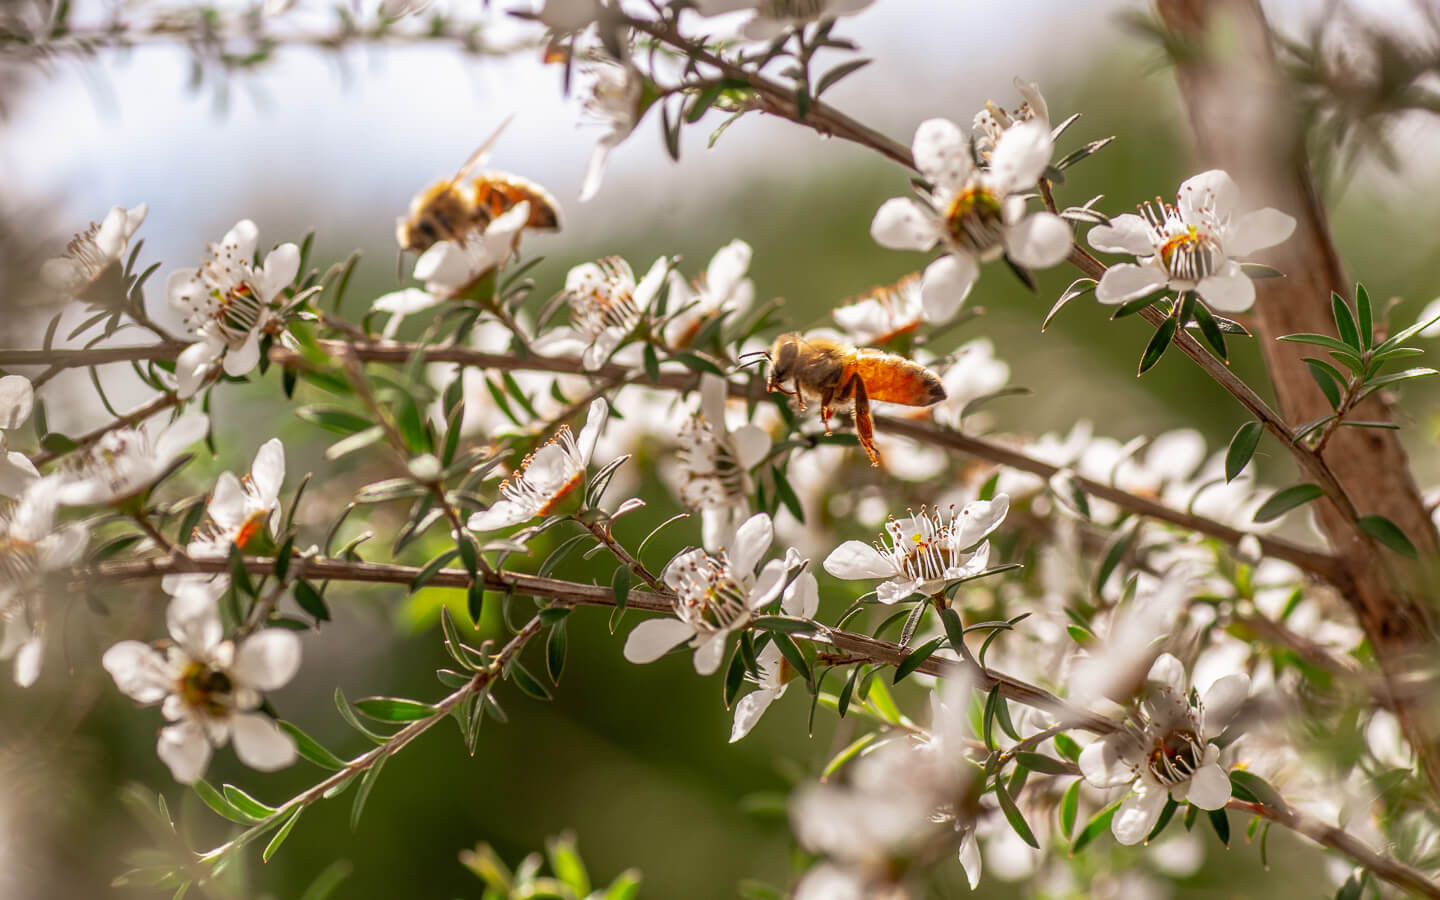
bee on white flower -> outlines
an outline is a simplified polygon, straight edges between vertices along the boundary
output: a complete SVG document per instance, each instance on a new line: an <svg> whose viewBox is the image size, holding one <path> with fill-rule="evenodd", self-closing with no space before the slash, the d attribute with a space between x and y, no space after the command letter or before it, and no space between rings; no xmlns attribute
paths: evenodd
<svg viewBox="0 0 1440 900"><path fill-rule="evenodd" d="M835 309L832 314L837 324L853 342L859 345L883 345L903 335L913 333L925 318L921 295L921 281L919 275L909 275L893 285L876 288L863 298Z"/></svg>
<svg viewBox="0 0 1440 900"><path fill-rule="evenodd" d="M1090 230L1088 240L1097 251L1134 254L1139 263L1120 263L1107 268L1096 288L1096 299L1103 304L1116 305L1168 288L1177 291L1195 291L1207 305L1223 312L1244 312L1254 303L1254 285L1236 260L1285 241L1295 230L1294 218L1270 207L1239 214L1239 187L1223 170L1210 170L1183 181L1174 206L1157 201L1140 205L1140 215L1126 213Z"/></svg>
<svg viewBox="0 0 1440 900"><path fill-rule="evenodd" d="M76 455L73 468L63 475L56 495L59 502L66 505L118 505L141 494L162 477L185 449L205 436L210 423L204 414L181 415L153 437L149 423L138 428L124 428L109 432L84 451Z"/></svg>
<svg viewBox="0 0 1440 900"><path fill-rule="evenodd" d="M728 386L724 379L710 373L701 376L701 404L699 413L688 420L681 430L679 453L679 495L686 506L700 511L702 516L702 546L713 551L732 543L738 526L749 516L749 497L754 491L749 471L769 453L771 436L758 426L747 422L732 431L727 427L725 412Z"/></svg>
<svg viewBox="0 0 1440 900"><path fill-rule="evenodd" d="M1087 781L1098 787L1133 786L1112 819L1112 833L1121 844L1138 844L1153 830L1169 797L1205 810L1221 809L1231 797L1231 784L1219 761L1220 749L1209 741L1222 733L1249 694L1249 677L1244 674L1231 674L1216 680L1201 700L1190 686L1183 664L1171 654L1161 654L1152 665L1133 721L1087 745L1078 762Z"/></svg>
<svg viewBox="0 0 1440 900"><path fill-rule="evenodd" d="M753 281L746 275L754 251L744 240L734 239L714 254L702 276L693 283L688 283L676 271L669 274L669 318L663 327L666 340L672 347L688 348L702 328L717 316L728 313L733 317L741 315L753 304L755 293Z"/></svg>
<svg viewBox="0 0 1440 900"><path fill-rule="evenodd" d="M44 602L47 575L67 569L80 559L88 539L88 529L80 523L59 524L55 521L57 480L53 477L36 481L6 512L0 512L0 617L4 623L4 634L0 641L0 659L14 659L14 679L22 687L28 687L37 679L42 661L45 626Z"/></svg>
<svg viewBox="0 0 1440 900"><path fill-rule="evenodd" d="M609 257L594 263L586 263L572 268L568 274L563 295L570 308L570 326L552 329L535 342L537 352L556 355L581 355L583 366L588 370L601 367L648 317L653 303L666 280L670 262L664 257L657 260L638 284L628 263L619 257Z"/></svg>
<svg viewBox="0 0 1440 900"><path fill-rule="evenodd" d="M661 578L675 596L676 618L662 617L641 622L628 636L624 650L625 659L635 663L652 663L673 648L687 642L695 648L694 665L698 674L710 675L720 666L729 634L747 625L756 611L779 599L785 588L786 574L798 558L772 559L757 573L756 568L773 540L773 524L768 514L758 513L738 528L733 547L713 555L697 548L678 555L667 566Z"/></svg>
<svg viewBox="0 0 1440 900"><path fill-rule="evenodd" d="M34 397L33 386L27 378L17 375L0 376L0 497L17 497L40 477L35 466L25 454L8 449L5 432L19 428L30 416L33 409Z"/></svg>
<svg viewBox="0 0 1440 900"><path fill-rule="evenodd" d="M163 650L137 641L122 641L109 648L101 661L121 691L143 705L159 703L169 724L160 731L156 750L178 782L192 784L204 775L214 748L233 740L237 756L248 766L266 772L290 766L297 754L294 740L260 710L264 692L278 689L292 680L300 664L300 642L295 633L282 629L264 629L237 642L225 640L215 604L219 593L211 583L192 583L172 600L166 616L172 643Z"/></svg>
<svg viewBox="0 0 1440 900"><path fill-rule="evenodd" d="M589 407L586 423L577 440L568 425L563 425L547 443L525 459L518 470L501 485L497 501L487 509L474 513L467 523L472 531L491 531L523 523L546 514L581 484L608 415L609 406L603 398L596 398Z"/></svg>
<svg viewBox="0 0 1440 900"><path fill-rule="evenodd" d="M425 304L410 302L402 312L413 312L459 296L485 276L504 265L517 248L522 233L529 225L531 205L528 200L520 200L502 214L467 232L464 241L443 240L435 242L423 252L416 262L413 272L415 279L425 282L425 290L433 299ZM376 308L383 308L377 300Z"/></svg>
<svg viewBox="0 0 1440 900"><path fill-rule="evenodd" d="M876 591L880 603L893 604L917 593L926 594L939 590L949 581L970 577L984 571L989 560L989 544L986 539L1003 521L1009 509L1009 497L1001 493L989 501L973 501L959 510L925 509L899 520L887 521L883 543L868 544L857 540L846 541L829 554L823 564L824 570L838 578L849 580L884 578Z"/></svg>
<svg viewBox="0 0 1440 900"><path fill-rule="evenodd" d="M872 222L871 235L880 245L892 249L928 252L939 244L946 253L924 270L921 291L926 320L944 323L955 315L979 276L979 264L1005 256L1023 268L1049 268L1065 259L1071 244L1070 226L1050 212L1027 212L1024 194L1034 188L1049 163L1054 144L1047 123L1034 119L1003 130L985 167L976 166L971 139L955 124L945 119L931 119L918 126L912 146L915 164L931 187L917 198L894 198L881 205Z"/></svg>
<svg viewBox="0 0 1440 900"><path fill-rule="evenodd" d="M64 255L44 262L40 274L47 286L66 297L81 297L113 267L123 265L129 242L145 219L148 211L148 204L143 203L129 210L118 206L112 208L100 223L92 223L86 231L76 234L67 246Z"/></svg>
<svg viewBox="0 0 1440 900"><path fill-rule="evenodd" d="M232 377L250 372L259 361L260 336L277 327L283 289L295 281L301 257L297 245L285 242L271 251L257 271L254 265L259 230L251 220L241 220L218 243L209 245L210 258L194 270L175 272L168 278L167 291L171 305L184 315L187 327L199 340L181 353L175 364L179 395L183 398L193 395L213 373L217 363Z"/></svg>

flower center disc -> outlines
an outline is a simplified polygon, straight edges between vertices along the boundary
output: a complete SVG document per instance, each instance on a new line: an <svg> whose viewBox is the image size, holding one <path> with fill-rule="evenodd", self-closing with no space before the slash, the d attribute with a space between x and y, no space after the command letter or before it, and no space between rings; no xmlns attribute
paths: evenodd
<svg viewBox="0 0 1440 900"><path fill-rule="evenodd" d="M233 689L233 682L224 672L213 670L201 662L192 662L183 672L177 685L179 695L189 708L202 710L213 716L223 715L228 708L226 700Z"/></svg>
<svg viewBox="0 0 1440 900"><path fill-rule="evenodd" d="M1197 282L1214 273L1223 257L1213 237L1199 231L1193 224L1187 230L1168 239L1161 247L1160 254L1165 267L1173 278Z"/></svg>
<svg viewBox="0 0 1440 900"><path fill-rule="evenodd" d="M982 254L1000 245L1003 240L1003 219L1001 203L994 195L982 187L972 185L964 189L955 197L946 213L946 222L950 236L961 248L977 254Z"/></svg>
<svg viewBox="0 0 1440 900"><path fill-rule="evenodd" d="M1203 750L1195 733L1188 730L1174 730L1157 739L1150 752L1149 767L1151 774L1160 782L1168 786L1180 783L1191 777L1200 766Z"/></svg>

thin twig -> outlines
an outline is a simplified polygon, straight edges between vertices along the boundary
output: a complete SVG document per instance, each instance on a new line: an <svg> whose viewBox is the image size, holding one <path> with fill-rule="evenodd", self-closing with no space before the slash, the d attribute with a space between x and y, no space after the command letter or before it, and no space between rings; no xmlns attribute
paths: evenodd
<svg viewBox="0 0 1440 900"><path fill-rule="evenodd" d="M30 457L32 464L37 466L44 465L70 453L76 452L92 445L112 431L131 426L178 404L179 398L175 392L166 392L144 406L74 440L76 445L69 450L58 452L43 450Z"/></svg>

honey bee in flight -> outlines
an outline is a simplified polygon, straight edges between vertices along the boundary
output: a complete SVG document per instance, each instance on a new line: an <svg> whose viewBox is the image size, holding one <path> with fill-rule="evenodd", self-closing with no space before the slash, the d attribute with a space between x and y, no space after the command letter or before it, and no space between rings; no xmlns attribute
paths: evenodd
<svg viewBox="0 0 1440 900"><path fill-rule="evenodd" d="M770 369L767 390L795 396L800 411L805 411L807 398L818 402L827 435L830 431L830 418L837 409L852 407L859 442L874 466L880 465L880 456L874 445L874 432L869 403L875 401L920 407L933 405L945 399L946 394L940 378L921 365L905 357L869 348L861 348L822 338L806 338L798 333L788 333L777 338L768 354Z"/></svg>
<svg viewBox="0 0 1440 900"><path fill-rule="evenodd" d="M525 227L540 230L560 230L559 204L543 187L517 175L496 171L475 171L487 161L490 149L508 123L508 118L466 161L453 177L438 181L412 199L409 214L397 220L397 239L402 249L423 252L439 241L451 241L463 244L468 236L483 230L492 221L522 201L529 201L529 217Z"/></svg>

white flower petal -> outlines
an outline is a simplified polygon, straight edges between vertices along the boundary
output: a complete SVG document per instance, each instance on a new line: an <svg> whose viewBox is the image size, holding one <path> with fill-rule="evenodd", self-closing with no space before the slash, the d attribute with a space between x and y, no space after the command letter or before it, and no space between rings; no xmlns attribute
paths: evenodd
<svg viewBox="0 0 1440 900"><path fill-rule="evenodd" d="M623 651L625 659L633 663L643 664L655 661L677 646L694 637L694 631L688 624L676 619L663 617L650 619L639 623L629 634Z"/></svg>
<svg viewBox="0 0 1440 900"><path fill-rule="evenodd" d="M1265 207L1242 215L1228 226L1224 235L1224 252L1230 257L1244 257L1254 252L1282 243L1292 235L1296 226L1296 219L1274 208Z"/></svg>
<svg viewBox="0 0 1440 900"><path fill-rule="evenodd" d="M778 598L783 590L788 568L783 560L776 559L768 561L758 576L747 600L747 606L751 609L763 608Z"/></svg>
<svg viewBox="0 0 1440 900"><path fill-rule="evenodd" d="M17 428L29 418L33 408L34 390L29 379L19 375L7 375L0 378L0 429L7 430Z"/></svg>
<svg viewBox="0 0 1440 900"><path fill-rule="evenodd" d="M934 261L925 270L922 277L921 295L925 321L935 323L948 322L958 312L978 277L979 269L977 261L969 255L950 253Z"/></svg>
<svg viewBox="0 0 1440 900"><path fill-rule="evenodd" d="M982 859L979 845L972 827L962 838L958 851L959 861L965 873L969 886L972 891L977 888L981 878L982 870Z"/></svg>
<svg viewBox="0 0 1440 900"><path fill-rule="evenodd" d="M1418 332L1418 336L1429 338L1440 337L1440 298L1429 302L1416 320L1416 324L1429 323Z"/></svg>
<svg viewBox="0 0 1440 900"><path fill-rule="evenodd" d="M1007 229L1005 240L1007 253L1012 260L1024 267L1034 269L1049 268L1062 262L1068 255L1072 241L1070 227L1059 216L1046 212L1037 212L1026 217Z"/></svg>
<svg viewBox="0 0 1440 900"><path fill-rule="evenodd" d="M40 478L38 470L30 459L24 454L17 451L7 451L0 458L0 496L13 498L20 496Z"/></svg>
<svg viewBox="0 0 1440 900"><path fill-rule="evenodd" d="M1175 656L1167 652L1159 655L1152 665L1147 676L1147 687L1152 691L1157 689L1168 690L1173 697L1183 697L1187 691L1188 683L1183 663Z"/></svg>
<svg viewBox="0 0 1440 900"><path fill-rule="evenodd" d="M201 778L208 766L212 751L210 742L200 725L188 719L161 729L157 744L157 753L170 770L176 781L183 784L192 784Z"/></svg>
<svg viewBox="0 0 1440 900"><path fill-rule="evenodd" d="M298 273L300 258L299 248L293 243L285 243L278 246L267 255L258 276L258 286L261 300L268 304L276 302L279 292L294 281Z"/></svg>
<svg viewBox="0 0 1440 900"><path fill-rule="evenodd" d="M1169 282L1165 274L1159 267L1123 263L1110 266L1103 274L1095 292L1097 301L1106 305L1118 305L1127 301L1145 296L1164 287Z"/></svg>
<svg viewBox="0 0 1440 900"><path fill-rule="evenodd" d="M243 524L246 514L245 491L239 479L232 472L224 472L218 478L207 509L208 516L223 530L233 530Z"/></svg>
<svg viewBox="0 0 1440 900"><path fill-rule="evenodd" d="M467 522L467 526L471 531L482 532L498 530L528 521L536 515L536 510L507 499L500 499L487 509L473 513Z"/></svg>
<svg viewBox="0 0 1440 900"><path fill-rule="evenodd" d="M705 638L695 650L693 660L693 664L698 675L709 676L715 672L723 659L729 632L722 630Z"/></svg>
<svg viewBox="0 0 1440 900"><path fill-rule="evenodd" d="M940 225L934 213L911 198L893 198L884 203L877 211L872 221L870 232L873 239L883 247L898 250L929 251L940 239Z"/></svg>
<svg viewBox="0 0 1440 900"><path fill-rule="evenodd" d="M191 345L179 354L176 364L176 374L179 398L187 399L195 394L203 384L206 377L224 349L224 344L213 340L205 339Z"/></svg>
<svg viewBox="0 0 1440 900"><path fill-rule="evenodd" d="M990 176L1001 194L1012 194L1028 190L1035 185L1049 163L1053 150L1048 124L1038 120L1032 120L1007 128L996 143L990 162Z"/></svg>
<svg viewBox="0 0 1440 900"><path fill-rule="evenodd" d="M166 464L178 457L181 452L194 443L203 439L209 428L209 419L204 413L187 413L174 420L157 439L154 449L156 459Z"/></svg>
<svg viewBox="0 0 1440 900"><path fill-rule="evenodd" d="M1207 305L1222 312L1243 312L1253 305L1255 297L1255 289L1252 282L1235 263L1231 262L1221 274L1212 275L1199 282L1196 289Z"/></svg>
<svg viewBox="0 0 1440 900"><path fill-rule="evenodd" d="M578 199L583 203L593 198L600 188L610 152L622 141L624 136L611 132L597 141L589 158Z"/></svg>
<svg viewBox="0 0 1440 900"><path fill-rule="evenodd" d="M238 647L232 669L232 675L240 684L262 691L270 691L280 688L291 681L299 668L301 659L301 644L297 634L288 630L273 628L260 631L247 639Z"/></svg>
<svg viewBox="0 0 1440 900"><path fill-rule="evenodd" d="M1201 767L1190 779L1186 795L1186 801L1201 809L1210 810L1221 809L1231 798L1231 783L1225 771L1217 764L1212 763Z"/></svg>
<svg viewBox="0 0 1440 900"><path fill-rule="evenodd" d="M259 361L260 351L260 333L258 329L249 332L244 341L239 347L231 347L223 356L223 368L228 375L239 377L247 374L255 368Z"/></svg>
<svg viewBox="0 0 1440 900"><path fill-rule="evenodd" d="M253 221L246 219L239 222L225 235L221 242L223 247L230 249L238 260L248 265L252 263L255 255L258 238L258 227Z"/></svg>
<svg viewBox="0 0 1440 900"><path fill-rule="evenodd" d="M965 505L960 514L953 540L956 547L962 550L973 547L999 527L1009 512L1009 496L1002 493L987 501L973 501Z"/></svg>
<svg viewBox="0 0 1440 900"><path fill-rule="evenodd" d="M705 282L706 289L715 297L728 298L735 294L744 279L753 256L753 251L750 245L743 240L735 239L716 252L706 269Z"/></svg>
<svg viewBox="0 0 1440 900"><path fill-rule="evenodd" d="M787 590L781 607L786 614L806 618L813 618L819 608L818 585L816 577L808 571L799 575Z"/></svg>
<svg viewBox="0 0 1440 900"><path fill-rule="evenodd" d="M773 523L768 513L758 513L743 523L737 531L734 548L730 548L729 559L732 569L742 577L749 576L772 543L774 532Z"/></svg>
<svg viewBox="0 0 1440 900"><path fill-rule="evenodd" d="M271 438L259 448L252 464L251 473L252 482L259 497L265 503L272 504L277 500L285 477L286 465L283 443L277 438Z"/></svg>
<svg viewBox="0 0 1440 900"><path fill-rule="evenodd" d="M780 694L780 689L761 689L745 695L736 704L730 742L733 743L743 738L752 730L769 706Z"/></svg>
<svg viewBox="0 0 1440 900"><path fill-rule="evenodd" d="M1097 225L1088 232L1087 239L1092 247L1102 252L1125 253L1140 257L1153 255L1156 251L1151 239L1149 226L1139 215L1126 213L1111 218L1109 225Z"/></svg>
<svg viewBox="0 0 1440 900"><path fill-rule="evenodd" d="M888 606L905 600L913 594L924 591L926 583L919 580L901 580L897 579L883 582L877 586L876 594L878 602Z"/></svg>
<svg viewBox="0 0 1440 900"><path fill-rule="evenodd" d="M925 178L935 186L938 192L947 192L960 186L967 180L974 168L968 140L962 130L950 120L937 118L925 121L918 126L912 142L912 150L917 168Z"/></svg>
<svg viewBox="0 0 1440 900"><path fill-rule="evenodd" d="M884 556L871 544L855 540L849 540L839 546L828 555L823 564L824 571L840 579L852 580L876 578L887 578L896 574L896 569L891 560Z"/></svg>
<svg viewBox="0 0 1440 900"><path fill-rule="evenodd" d="M1120 731L1102 737L1089 744L1082 750L1078 763L1082 773L1087 781L1096 787L1107 788L1129 783L1135 779L1138 748L1133 739Z"/></svg>
<svg viewBox="0 0 1440 900"><path fill-rule="evenodd" d="M38 635L33 635L24 642L16 652L14 663L14 680L19 687L26 688L32 686L38 678L43 658L43 639Z"/></svg>
<svg viewBox="0 0 1440 900"><path fill-rule="evenodd" d="M736 460L741 467L748 470L759 463L769 452L772 442L769 433L759 426L751 423L746 423L735 430L731 435L736 451Z"/></svg>
<svg viewBox="0 0 1440 900"><path fill-rule="evenodd" d="M1168 793L1158 786L1149 786L1144 781L1137 783L1136 790L1123 801L1112 819L1112 832L1118 842L1124 845L1135 845L1144 840L1153 829L1165 805Z"/></svg>
<svg viewBox="0 0 1440 900"><path fill-rule="evenodd" d="M294 763L297 757L297 749L293 738L279 728L275 721L260 713L238 713L232 717L233 741L236 754L243 763L254 769L267 772L282 769Z"/></svg>
<svg viewBox="0 0 1440 900"><path fill-rule="evenodd" d="M1220 221L1229 218L1236 205L1239 195L1239 188L1231 177L1223 170L1215 169L1198 174L1182 183L1178 191L1177 206L1182 218L1188 224L1199 220L1198 210L1203 207L1209 207Z"/></svg>
<svg viewBox="0 0 1440 900"><path fill-rule="evenodd" d="M1228 675L1216 680L1206 692L1202 700L1203 717L1202 722L1202 734L1208 738L1218 736L1230 722L1248 697L1250 682L1248 675L1241 673Z"/></svg>

